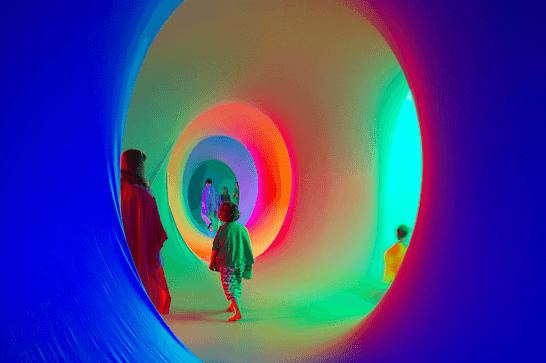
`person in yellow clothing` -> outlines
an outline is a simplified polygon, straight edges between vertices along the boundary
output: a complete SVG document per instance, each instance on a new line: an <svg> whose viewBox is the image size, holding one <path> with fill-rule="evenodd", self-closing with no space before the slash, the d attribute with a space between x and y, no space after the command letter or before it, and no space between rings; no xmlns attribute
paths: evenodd
<svg viewBox="0 0 546 363"><path fill-rule="evenodd" d="M406 238L408 235L410 230L408 226L402 224L397 228L397 232L398 242L393 245L386 251L384 256L385 262L385 269L384 278L386 283L391 283L399 269L406 252L407 248Z"/></svg>

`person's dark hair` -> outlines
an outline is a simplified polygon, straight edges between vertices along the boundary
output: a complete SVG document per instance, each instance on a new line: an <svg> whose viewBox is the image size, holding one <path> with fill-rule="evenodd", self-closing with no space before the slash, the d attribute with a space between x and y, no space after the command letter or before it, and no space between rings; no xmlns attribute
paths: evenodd
<svg viewBox="0 0 546 363"><path fill-rule="evenodd" d="M223 193L226 194L228 194L228 188L226 187L223 188Z"/></svg>
<svg viewBox="0 0 546 363"><path fill-rule="evenodd" d="M399 239L404 238L409 234L410 230L410 229L407 225L401 224L397 229L397 235Z"/></svg>
<svg viewBox="0 0 546 363"><path fill-rule="evenodd" d="M144 152L137 149L130 149L123 152L121 158L121 177L125 178L130 184L135 184L149 188L149 185L143 174L143 168L144 162L147 158Z"/></svg>
<svg viewBox="0 0 546 363"><path fill-rule="evenodd" d="M223 223L232 222L238 220L240 217L240 212L238 207L236 203L230 201L228 202L224 202L220 207L218 213L218 217Z"/></svg>
<svg viewBox="0 0 546 363"><path fill-rule="evenodd" d="M206 185L207 183L212 184L212 180L211 179L207 179L206 181Z"/></svg>

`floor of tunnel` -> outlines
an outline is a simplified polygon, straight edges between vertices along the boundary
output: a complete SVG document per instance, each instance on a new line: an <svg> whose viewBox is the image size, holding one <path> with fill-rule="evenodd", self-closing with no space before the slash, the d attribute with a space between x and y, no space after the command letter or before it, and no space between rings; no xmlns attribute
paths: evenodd
<svg viewBox="0 0 546 363"><path fill-rule="evenodd" d="M211 296L207 298L194 293L173 295L173 299L187 299L187 308L174 308L169 315L161 316L176 335L202 362L312 362L314 356L326 350L345 335L350 333L376 305L386 291L387 285L371 281L365 288L336 294L330 297L319 299L315 303L290 301L286 304L261 304L245 294L244 287L242 299L243 320L236 322L226 321L233 314L225 311L229 302L222 296Z"/></svg>

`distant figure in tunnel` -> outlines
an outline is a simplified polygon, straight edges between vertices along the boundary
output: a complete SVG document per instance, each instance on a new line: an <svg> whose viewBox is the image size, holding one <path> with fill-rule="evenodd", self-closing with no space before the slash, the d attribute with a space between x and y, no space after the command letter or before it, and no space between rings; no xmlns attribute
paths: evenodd
<svg viewBox="0 0 546 363"><path fill-rule="evenodd" d="M210 271L219 271L221 276L221 280L225 295L230 304L227 311L236 313L228 321L235 321L242 318L240 300L242 289L242 278L250 279L252 275L252 265L254 261L248 230L241 224L235 221L241 216L237 205L233 202L226 202L221 205L219 212L219 217L225 224L220 227L213 242L211 261L209 267Z"/></svg>
<svg viewBox="0 0 546 363"><path fill-rule="evenodd" d="M238 206L239 202L239 184L240 183L236 182L236 187L233 193L233 200Z"/></svg>
<svg viewBox="0 0 546 363"><path fill-rule="evenodd" d="M169 314L171 298L163 270L163 263L160 253L164 243L168 238L161 222L156 201L144 176L144 162L147 156L137 148L124 151L121 158L121 181L120 185L121 203L121 211L125 236L138 273L144 287L150 299L160 314Z"/></svg>
<svg viewBox="0 0 546 363"><path fill-rule="evenodd" d="M406 238L408 235L410 230L408 226L401 224L397 229L397 234L398 242L396 243L387 250L384 256L385 262L385 272L384 277L386 283L390 283L393 280L399 269L407 249L406 244Z"/></svg>
<svg viewBox="0 0 546 363"><path fill-rule="evenodd" d="M219 202L216 191L212 186L212 180L207 178L205 187L202 194L202 206L201 215L206 224L210 232L215 231L218 227L218 214Z"/></svg>
<svg viewBox="0 0 546 363"><path fill-rule="evenodd" d="M231 199L229 195L228 188L226 187L224 187L223 190L221 197L221 202L223 203L231 201Z"/></svg>

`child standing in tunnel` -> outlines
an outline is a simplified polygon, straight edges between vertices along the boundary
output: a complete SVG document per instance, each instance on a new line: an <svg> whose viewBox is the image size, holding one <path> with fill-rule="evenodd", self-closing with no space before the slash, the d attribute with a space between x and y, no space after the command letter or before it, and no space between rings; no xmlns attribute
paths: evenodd
<svg viewBox="0 0 546 363"><path fill-rule="evenodd" d="M406 245L406 238L410 230L408 226L401 224L397 229L397 234L398 242L396 243L387 250L384 256L385 262L385 270L384 277L386 283L390 283L393 280L399 269L407 249Z"/></svg>
<svg viewBox="0 0 546 363"><path fill-rule="evenodd" d="M228 321L235 321L242 318L240 299L242 288L242 278L250 279L252 275L252 265L254 261L248 230L241 224L235 221L241 216L237 205L233 202L226 202L221 205L219 212L219 219L225 223L219 229L213 242L211 261L209 267L211 271L220 271L222 285L227 299L230 303L227 311L236 312Z"/></svg>

